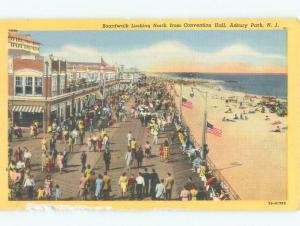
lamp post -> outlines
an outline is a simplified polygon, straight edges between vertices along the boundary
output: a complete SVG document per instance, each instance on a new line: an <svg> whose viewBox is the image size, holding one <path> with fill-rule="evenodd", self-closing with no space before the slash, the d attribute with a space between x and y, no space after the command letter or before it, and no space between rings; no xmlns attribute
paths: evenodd
<svg viewBox="0 0 300 226"><path fill-rule="evenodd" d="M202 91L199 89L195 87L191 87L191 90L190 97L194 97L194 90L198 91L201 95L202 99L203 97L205 101L204 116L202 132L202 147L204 148L205 143L206 145L207 128L207 91Z"/></svg>

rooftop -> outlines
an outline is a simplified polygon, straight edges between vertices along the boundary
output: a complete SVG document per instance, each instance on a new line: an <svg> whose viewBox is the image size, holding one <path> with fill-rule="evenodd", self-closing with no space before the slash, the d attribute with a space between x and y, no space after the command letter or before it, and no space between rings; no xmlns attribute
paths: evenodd
<svg viewBox="0 0 300 226"><path fill-rule="evenodd" d="M23 35L19 33L17 32L19 31L14 30L13 31L9 31L8 33L8 37L11 38L15 38L20 39L24 41L33 43L39 45L40 45L42 44L38 42L33 40L31 36L29 34Z"/></svg>

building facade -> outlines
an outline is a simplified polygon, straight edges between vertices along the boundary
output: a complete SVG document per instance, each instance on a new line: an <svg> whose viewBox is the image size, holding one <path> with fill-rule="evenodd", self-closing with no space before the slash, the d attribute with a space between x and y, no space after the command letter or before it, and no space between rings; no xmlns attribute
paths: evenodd
<svg viewBox="0 0 300 226"><path fill-rule="evenodd" d="M94 103L95 99L100 96L99 87L99 82L86 81L81 83L73 83L68 79L67 72L67 64L66 60L56 58L51 56L46 60L39 56L31 56L30 59L27 55L22 57L13 57L13 73L9 74L9 117L13 125L17 125L21 127L29 127L33 121L39 121L40 125L45 129L49 123L53 122L54 119L62 121L73 115L79 114L83 109Z"/></svg>
<svg viewBox="0 0 300 226"><path fill-rule="evenodd" d="M134 86L140 82L143 75L138 69L134 68L124 68L124 66L121 67L120 80L120 89L124 91L127 91L134 88Z"/></svg>
<svg viewBox="0 0 300 226"><path fill-rule="evenodd" d="M59 58L52 55L46 58L39 54L40 43L33 41L29 35L22 35L15 31L10 31L9 36L8 67L9 86L8 113L11 125L17 125L21 127L29 127L34 121L38 121L40 125L45 131L47 127L54 119L60 122L68 118L73 115L75 116L81 114L83 109L87 109L93 107L97 99L100 101L117 95L122 90L122 85L133 84L138 77L136 72L123 71L124 67L116 65L110 66L101 57L101 61L96 63L86 62L70 62L65 59Z"/></svg>
<svg viewBox="0 0 300 226"><path fill-rule="evenodd" d="M24 35L19 33L17 30L10 30L8 33L8 48L11 50L17 50L29 52L33 54L39 54L41 44L38 42L33 40L29 34Z"/></svg>

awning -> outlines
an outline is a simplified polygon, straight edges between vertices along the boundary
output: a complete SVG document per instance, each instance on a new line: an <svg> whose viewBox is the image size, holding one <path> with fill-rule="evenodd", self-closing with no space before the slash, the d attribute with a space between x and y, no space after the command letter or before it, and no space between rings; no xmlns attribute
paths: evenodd
<svg viewBox="0 0 300 226"><path fill-rule="evenodd" d="M43 108L39 106L22 106L16 105L18 106L13 106L13 107L12 111L15 112L26 112L39 113L43 112Z"/></svg>
<svg viewBox="0 0 300 226"><path fill-rule="evenodd" d="M96 91L95 94L96 99L98 99L103 100L104 98L102 94L101 95L100 91Z"/></svg>

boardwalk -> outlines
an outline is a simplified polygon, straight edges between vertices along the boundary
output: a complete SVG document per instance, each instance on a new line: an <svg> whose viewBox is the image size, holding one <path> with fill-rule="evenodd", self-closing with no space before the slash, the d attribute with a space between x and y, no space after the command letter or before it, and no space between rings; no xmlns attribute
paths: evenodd
<svg viewBox="0 0 300 226"><path fill-rule="evenodd" d="M118 122L111 127L106 129L109 135L111 142L110 148L112 157L111 168L108 173L112 181L112 188L111 197L114 199L118 199L120 195L118 183L119 178L122 172L126 171L124 158L127 150L127 136L128 131L132 131L133 137L136 138L138 145L144 145L147 140L152 142L152 137L148 137L141 126L139 121L135 119L128 119L128 122ZM188 175L189 176L197 177L197 175L191 171L191 164L187 157L180 152L177 145L175 144L171 146L172 155L169 163L161 162L159 158L159 146L163 141L169 137L174 128L169 128L164 132L159 134L158 145L152 145L152 158L148 159L144 158L143 167L149 168L149 172L153 168L155 168L160 178L165 178L167 173L170 172L174 176L175 184L172 196L173 199L178 198L178 194L187 180ZM59 184L62 190L63 195L63 199L70 200L78 199L78 192L79 180L82 175L81 172L80 155L83 150L88 150L87 145L75 145L74 151L69 158L68 166L61 175L58 171L52 173L52 177L54 184ZM32 140L27 133L23 139L12 143L13 151L20 145L21 148L25 146L29 147L32 153L32 173L38 186L43 184L46 173L41 173L41 143L42 135L39 135L39 139ZM99 152L87 152L87 164L90 164L97 174L105 172L104 167L103 154ZM57 142L57 150L62 152L64 144ZM139 169L133 168L130 173L138 174ZM126 107L129 109L132 104L130 100ZM87 132L86 138L89 134Z"/></svg>

